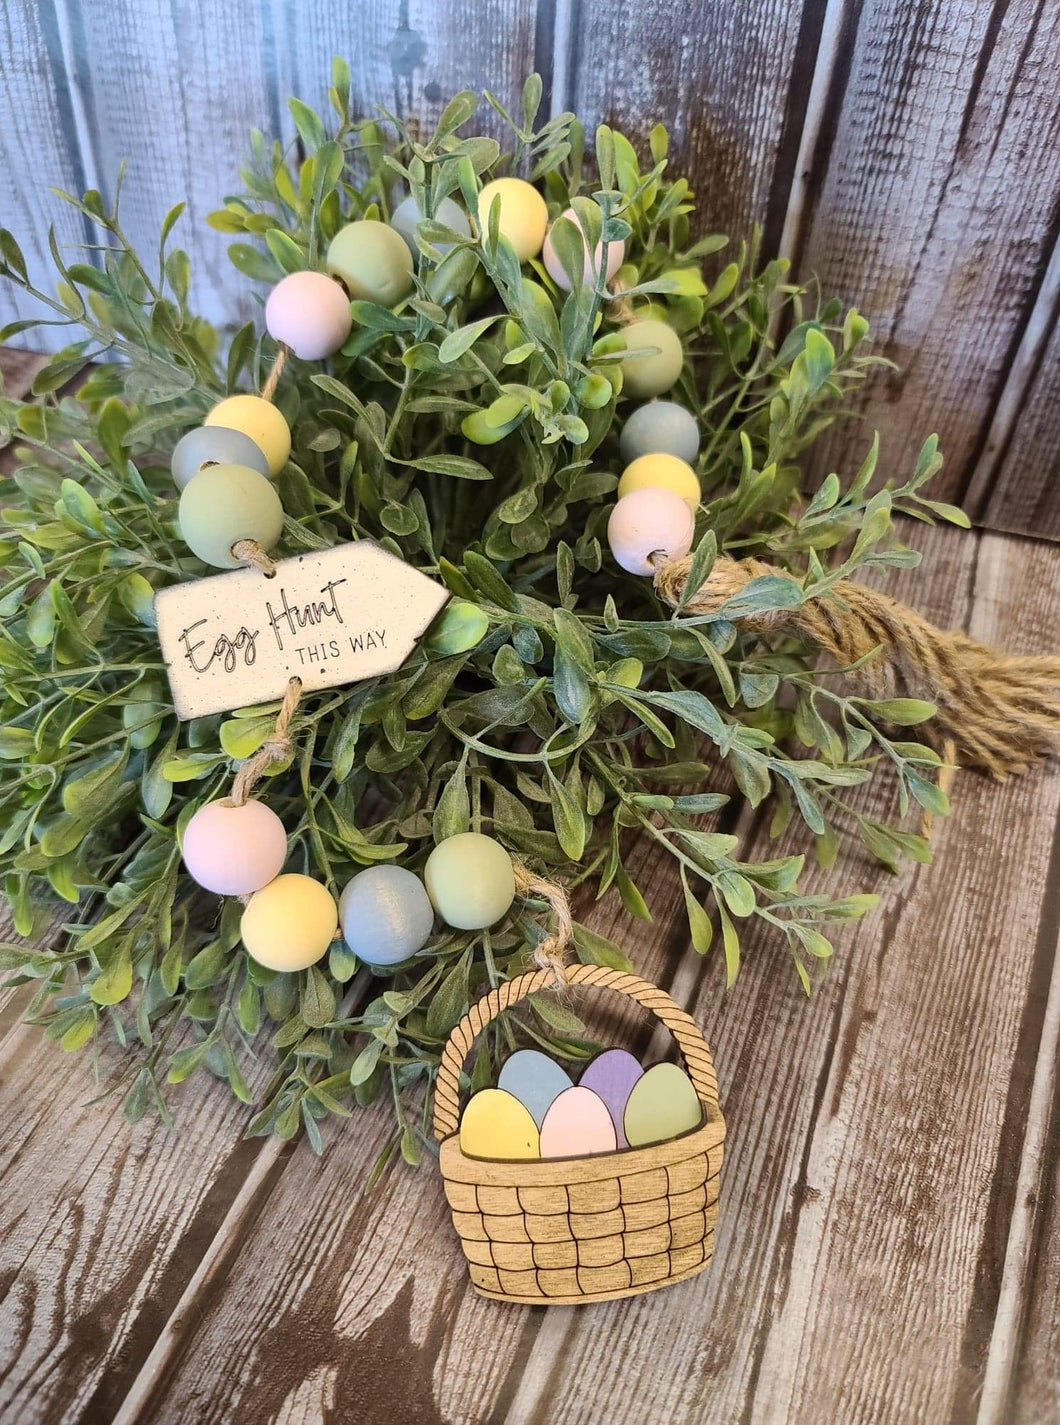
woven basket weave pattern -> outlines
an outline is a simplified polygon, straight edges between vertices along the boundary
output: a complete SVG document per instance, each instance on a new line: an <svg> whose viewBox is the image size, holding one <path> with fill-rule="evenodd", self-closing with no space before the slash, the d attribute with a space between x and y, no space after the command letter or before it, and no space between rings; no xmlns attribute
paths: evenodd
<svg viewBox="0 0 1060 1425"><path fill-rule="evenodd" d="M698 1129L667 1142L582 1158L494 1162L463 1155L458 1140L459 1072L477 1034L500 1010L548 984L548 972L537 972L506 983L479 1002L455 1029L444 1054L436 1092L435 1134L444 1140L439 1153L446 1193L475 1287L484 1295L524 1303L575 1303L633 1294L676 1282L703 1269L712 1255L725 1127L718 1103L713 1062L696 1024L663 991L636 977L602 967L578 966L568 970L569 982L614 989L651 1008L677 1037L705 1112Z"/></svg>

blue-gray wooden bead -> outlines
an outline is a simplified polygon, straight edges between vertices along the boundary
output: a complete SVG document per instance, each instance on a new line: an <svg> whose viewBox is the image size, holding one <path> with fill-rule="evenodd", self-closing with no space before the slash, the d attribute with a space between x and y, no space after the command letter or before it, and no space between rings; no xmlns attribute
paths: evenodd
<svg viewBox="0 0 1060 1425"><path fill-rule="evenodd" d="M259 447L250 437L239 431L219 426L202 426L187 432L176 445L171 460L171 471L177 490L183 490L204 464L235 464L250 468L267 477L270 473L267 458Z"/></svg>
<svg viewBox="0 0 1060 1425"><path fill-rule="evenodd" d="M690 464L694 462L699 450L700 436L696 419L686 408L674 402L658 400L638 406L627 419L620 437L620 451L626 465L643 455L661 453L672 455Z"/></svg>
<svg viewBox="0 0 1060 1425"><path fill-rule="evenodd" d="M390 966L405 960L422 948L433 928L434 912L423 883L415 874L398 866L383 864L366 869L353 877L341 894L339 908L344 937L350 949L365 963L379 967Z"/></svg>

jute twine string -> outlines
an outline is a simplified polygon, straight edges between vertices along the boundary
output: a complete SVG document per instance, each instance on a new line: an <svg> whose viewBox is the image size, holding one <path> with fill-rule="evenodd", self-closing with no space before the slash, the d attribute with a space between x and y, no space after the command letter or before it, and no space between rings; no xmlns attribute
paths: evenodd
<svg viewBox="0 0 1060 1425"><path fill-rule="evenodd" d="M931 734L941 748L953 747L949 762L983 770L998 780L1026 771L1031 762L1060 748L1060 656L1011 656L993 649L958 631L941 631L912 609L875 589L843 580L826 595L811 597L797 607L750 615L738 621L752 632L792 636L816 644L841 666L852 664L879 648L878 654L854 674L871 697L914 696L932 701L938 709ZM754 579L763 575L793 577L786 571L752 558L738 560L719 556L708 578L683 607L688 614L714 614ZM679 606L691 559L668 560L659 555L654 580L658 595L672 606Z"/></svg>
<svg viewBox="0 0 1060 1425"><path fill-rule="evenodd" d="M290 732L290 726L302 693L302 680L296 676L290 679L272 732L255 753L241 764L235 779L229 799L234 806L239 807L245 805L258 781L272 765L286 759L293 751L293 741Z"/></svg>
<svg viewBox="0 0 1060 1425"><path fill-rule="evenodd" d="M288 357L288 349L285 345L280 344L271 368L267 375L260 392L263 399L273 402L277 387Z"/></svg>
<svg viewBox="0 0 1060 1425"><path fill-rule="evenodd" d="M569 900L563 887L532 872L520 862L514 861L513 865L516 889L519 895L544 900L551 911L555 924L554 930L534 948L533 963L540 969L550 971L557 992L566 993L568 985L566 970L566 955L573 938L573 923Z"/></svg>

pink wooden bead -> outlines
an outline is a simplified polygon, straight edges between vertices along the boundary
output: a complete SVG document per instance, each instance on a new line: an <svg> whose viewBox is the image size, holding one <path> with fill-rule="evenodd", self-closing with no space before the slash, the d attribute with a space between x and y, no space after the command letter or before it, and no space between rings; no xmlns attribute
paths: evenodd
<svg viewBox="0 0 1060 1425"><path fill-rule="evenodd" d="M336 352L349 336L352 325L348 295L340 284L325 274L313 271L302 271L289 274L274 287L267 301L265 311L266 326L273 339L284 344L298 357L305 360L319 360Z"/></svg>
<svg viewBox="0 0 1060 1425"><path fill-rule="evenodd" d="M671 559L683 557L691 549L694 533L694 517L687 503L672 491L659 487L641 487L623 496L614 507L608 522L607 534L610 547L616 561L624 570L639 575L653 574L652 554L662 554Z"/></svg>
<svg viewBox="0 0 1060 1425"><path fill-rule="evenodd" d="M564 290L569 290L570 282L552 243L551 226L543 244L542 256L546 270L559 287ZM605 281L610 281L624 261L625 244L622 240L608 243ZM595 286L603 253L603 244L598 242L593 253L586 252L584 264L584 279L586 284ZM585 236L576 212L573 208L568 208L560 215L572 222L582 233L584 245Z"/></svg>
<svg viewBox="0 0 1060 1425"><path fill-rule="evenodd" d="M287 838L281 819L261 801L251 800L239 807L225 799L206 804L193 815L184 832L182 850L185 866L192 878L206 889L223 896L250 895L270 882L281 872L287 853Z"/></svg>

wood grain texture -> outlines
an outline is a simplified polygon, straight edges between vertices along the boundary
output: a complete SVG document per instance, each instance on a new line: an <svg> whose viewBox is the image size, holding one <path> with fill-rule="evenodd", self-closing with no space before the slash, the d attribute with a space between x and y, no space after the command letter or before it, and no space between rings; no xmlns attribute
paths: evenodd
<svg viewBox="0 0 1060 1425"><path fill-rule="evenodd" d="M346 59L351 68L351 108L369 118L382 106L403 118L414 119L428 132L450 98L462 89L490 90L519 118L522 84L535 67L536 0L462 0L441 6L426 0L305 0L297 6L279 6L277 53L281 95L294 94L326 113L331 60L335 54ZM509 131L490 105L481 103L473 132L489 132L504 144ZM285 108L282 117L285 134L294 130Z"/></svg>
<svg viewBox="0 0 1060 1425"><path fill-rule="evenodd" d="M986 526L1060 541L1060 322L1060 252L1058 248L1056 300L1049 304L1046 320L1047 339L1018 407L1009 438L978 516Z"/></svg>
<svg viewBox="0 0 1060 1425"><path fill-rule="evenodd" d="M0 8L0 51L3 55L3 81L0 85L0 130L4 137L4 159L0 174L0 208L3 222L21 245L31 280L43 291L53 293L58 275L48 248L48 226L54 223L56 238L65 261L86 260L79 248L87 239L87 228L79 213L52 193L49 184L79 194L89 185L77 138L74 105L77 97L69 70L69 48L64 44L54 7L35 4L35 0L13 0ZM32 298L6 283L0 283L0 323L53 315ZM12 339L19 344L36 350L56 350L71 340L68 327L40 327Z"/></svg>
<svg viewBox="0 0 1060 1425"><path fill-rule="evenodd" d="M884 469L905 472L926 434L938 430L948 465L933 487L937 499L959 497L972 473L1051 254L1060 192L1060 114L1055 81L1055 57L1060 39L1060 10L1039 0L1021 0L999 7L946 0L917 5L868 0L843 6L848 28L827 94L800 229L789 237L798 275L817 273L827 294L837 293L868 316L883 350L901 369L875 378L863 406L866 432L876 426L883 433ZM821 468L854 468L860 443L850 431L828 440L816 458Z"/></svg>
<svg viewBox="0 0 1060 1425"><path fill-rule="evenodd" d="M1040 1019L1037 932L1060 799L1056 773L1000 791L971 775L958 781L956 816L937 830L937 864L877 880L884 899L808 1006L785 978L779 948L753 936L738 983L720 1009L709 969L689 1006L712 1037L729 1129L727 1170L713 1268L696 1282L648 1302L600 1308L568 1329L551 1315L531 1352L507 1420L582 1420L606 1389L611 1420L640 1424L658 1418L759 1421L969 1419L985 1361L1014 1182L1005 1166L1020 1142ZM970 623L970 632L1034 649L1048 633L1056 598L1038 582L1060 573L1057 551L1030 568L1006 541L968 539L938 530L919 541L932 561L923 574L887 582L900 597L913 592L944 623ZM872 881L871 868L846 860L844 881Z"/></svg>
<svg viewBox="0 0 1060 1425"><path fill-rule="evenodd" d="M126 159L127 171L122 197L122 225L131 241L147 257L157 251L160 224L172 204L186 199L188 205L169 242L184 247L192 255L191 305L212 321L232 325L257 311L249 283L227 260L227 246L233 239L208 227L205 218L229 193L240 192L239 169L248 153L250 127L268 128L275 108L270 80L272 62L263 21L263 7L240 0L222 6L198 0L139 0L134 4L71 4L69 10L85 124L82 139L105 201L112 202L119 164Z"/></svg>
<svg viewBox="0 0 1060 1425"><path fill-rule="evenodd" d="M598 122L613 123L627 133L644 156L648 132L658 120L666 124L672 137L672 173L688 175L698 200L697 223L699 230L728 232L736 239L746 235L753 221L765 223L772 241L786 198L821 18L819 5L765 0L734 6L669 0L651 5L618 5L605 0L585 0L574 7L567 59L572 87L566 103L583 121L590 140Z"/></svg>

